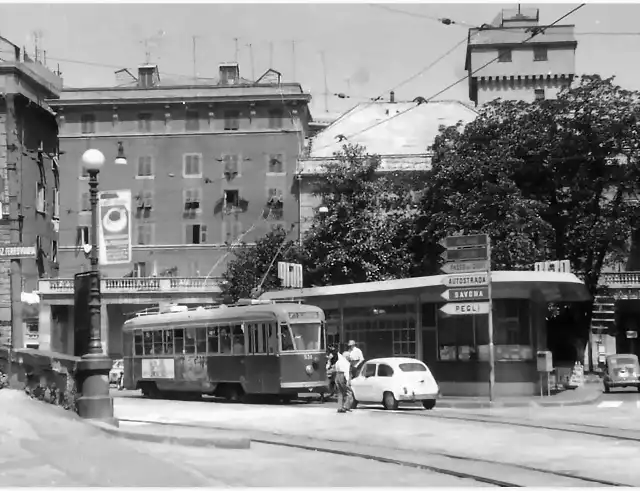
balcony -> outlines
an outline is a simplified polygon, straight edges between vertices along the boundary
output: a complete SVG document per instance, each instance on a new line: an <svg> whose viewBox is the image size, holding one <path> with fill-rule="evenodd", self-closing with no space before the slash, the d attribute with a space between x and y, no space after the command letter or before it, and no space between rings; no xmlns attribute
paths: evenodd
<svg viewBox="0 0 640 491"><path fill-rule="evenodd" d="M214 277L207 278L201 277L139 277L135 278L101 278L101 291L102 295L115 294L158 293L166 294L177 293L199 293L203 292L212 293L219 293L221 290L219 286L221 279ZM72 295L74 291L74 280L67 278L39 279L39 291L41 295L52 295L61 294Z"/></svg>
<svg viewBox="0 0 640 491"><path fill-rule="evenodd" d="M626 272L606 273L602 273L600 279L600 284L608 287L611 289L640 289L640 271L628 271Z"/></svg>

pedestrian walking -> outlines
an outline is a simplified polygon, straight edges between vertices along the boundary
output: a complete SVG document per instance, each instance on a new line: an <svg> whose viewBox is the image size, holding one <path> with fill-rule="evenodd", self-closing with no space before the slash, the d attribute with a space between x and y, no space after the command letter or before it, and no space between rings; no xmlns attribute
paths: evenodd
<svg viewBox="0 0 640 491"><path fill-rule="evenodd" d="M350 340L348 344L348 354L347 359L349 360L351 367L350 371L351 379L356 377L361 366L364 362L364 357L362 351L356 346L356 342L354 340Z"/></svg>
<svg viewBox="0 0 640 491"><path fill-rule="evenodd" d="M334 366L335 372L335 381L338 392L338 402L339 404L338 413L344 413L350 411L353 403L353 393L350 384L350 363L343 355L339 353L338 349L334 347L333 351L337 359Z"/></svg>

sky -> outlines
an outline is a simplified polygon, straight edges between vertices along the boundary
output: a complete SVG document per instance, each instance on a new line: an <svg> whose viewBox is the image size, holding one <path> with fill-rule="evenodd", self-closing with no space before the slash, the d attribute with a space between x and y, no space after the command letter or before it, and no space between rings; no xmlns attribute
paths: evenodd
<svg viewBox="0 0 640 491"><path fill-rule="evenodd" d="M317 118L327 114L340 114L356 104L384 94L427 66L467 37L468 26L491 22L502 8L515 8L517 4L483 3L346 4L318 3L237 4L87 3L60 4L0 3L0 35L34 53L36 37L41 52L46 51L47 65L54 70L59 65L65 85L70 87L107 86L115 84L114 71L120 68L135 70L146 58L147 44L151 62L158 63L161 76L183 76L185 80L193 76L193 37L196 36L196 72L199 77L216 77L218 63L234 60L237 42L241 77L257 78L270 66L282 73L286 82L294 79L313 95L311 114ZM616 82L629 89L640 89L635 63L640 51L640 4L617 4L610 2L588 4L560 23L576 25L577 39L576 74L616 75ZM420 76L395 90L397 100L411 100L418 96L428 98L464 76L465 42L443 60ZM578 4L530 3L526 7L540 7L541 24L551 24ZM468 101L468 88L465 80L437 98ZM446 17L457 23L447 26L432 19ZM335 97L336 92L350 95L349 100ZM408 12L398 13L385 10L384 6Z"/></svg>

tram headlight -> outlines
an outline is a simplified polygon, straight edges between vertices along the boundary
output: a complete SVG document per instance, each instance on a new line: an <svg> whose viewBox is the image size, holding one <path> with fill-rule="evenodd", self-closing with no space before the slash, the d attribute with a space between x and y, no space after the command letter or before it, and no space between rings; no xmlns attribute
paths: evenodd
<svg viewBox="0 0 640 491"><path fill-rule="evenodd" d="M305 371L306 369L306 373L309 375L313 374L314 370L313 366L311 365L307 365Z"/></svg>

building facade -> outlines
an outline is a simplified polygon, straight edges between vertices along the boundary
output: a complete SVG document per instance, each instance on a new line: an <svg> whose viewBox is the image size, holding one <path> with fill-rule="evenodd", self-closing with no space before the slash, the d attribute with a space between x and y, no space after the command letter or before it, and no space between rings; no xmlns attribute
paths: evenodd
<svg viewBox="0 0 640 491"><path fill-rule="evenodd" d="M98 148L106 155L107 163L99 176L101 190L131 189L133 199L133 265L101 267L106 277L141 276L219 276L225 269L223 258L237 239L250 243L276 225L298 223L297 195L293 192L296 161L303 145L310 117L308 106L310 96L296 83L280 83L280 73L270 70L256 82L241 79L237 63L220 65L219 80L197 85L179 85L161 78L157 66L141 66L135 80L115 88L64 89L60 100L52 103L57 112L61 130L62 178L71 185L61 201L61 276L71 277L88 264L80 246L90 241L90 208L87 176L81 165L81 155L89 148ZM113 165L120 143L128 165Z"/></svg>
<svg viewBox="0 0 640 491"><path fill-rule="evenodd" d="M572 25L539 26L539 9L531 8L503 10L490 25L469 29L465 68L469 75L469 98L478 106L495 99L520 100L530 102L537 99L554 99L562 88L569 85L575 75L575 53L577 46Z"/></svg>
<svg viewBox="0 0 640 491"><path fill-rule="evenodd" d="M26 53L5 39L0 38L0 200L2 211L0 222L0 245L2 252L0 259L0 338L0 344L8 344L12 331L14 347L24 347L25 342L20 293L37 289L39 278L56 277L58 273L58 258L60 203L60 175L58 161L58 128L54 112L44 100L57 98L62 88L62 80L39 62L31 60ZM26 256L19 260L10 260L14 253L8 245L32 249ZM38 339L32 339L34 345Z"/></svg>

